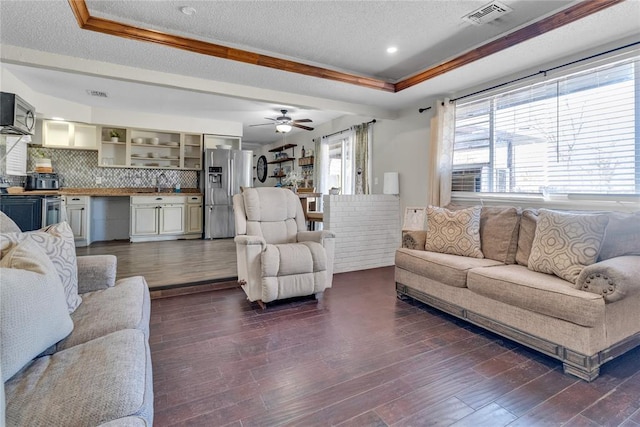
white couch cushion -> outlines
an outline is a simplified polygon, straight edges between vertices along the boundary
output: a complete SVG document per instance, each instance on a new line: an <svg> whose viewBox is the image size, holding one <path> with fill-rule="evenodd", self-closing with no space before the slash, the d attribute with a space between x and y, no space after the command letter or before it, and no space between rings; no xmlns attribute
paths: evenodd
<svg viewBox="0 0 640 427"><path fill-rule="evenodd" d="M7 425L18 426L95 426L120 418L135 416L145 419L152 426L153 406L152 371L149 348L143 331L128 329L109 334L105 336L44 357L40 357L5 383Z"/></svg>
<svg viewBox="0 0 640 427"><path fill-rule="evenodd" d="M68 312L63 286L52 263L39 245L30 240L26 240L13 247L0 261L0 343L0 359L2 366L3 382L11 377L42 352L68 335L73 330L73 324Z"/></svg>
<svg viewBox="0 0 640 427"><path fill-rule="evenodd" d="M58 351L78 345L119 330L128 329L139 329L148 337L149 332L150 304L148 285L142 275L119 280L113 287L84 294L81 306L71 315L74 325L74 330L68 337L57 344L56 351Z"/></svg>

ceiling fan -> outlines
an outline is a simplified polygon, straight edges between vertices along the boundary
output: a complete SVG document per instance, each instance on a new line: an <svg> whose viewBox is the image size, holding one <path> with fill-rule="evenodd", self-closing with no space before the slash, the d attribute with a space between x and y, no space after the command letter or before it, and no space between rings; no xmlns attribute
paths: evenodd
<svg viewBox="0 0 640 427"><path fill-rule="evenodd" d="M257 126L272 125L276 125L276 132L285 133L291 131L292 127L296 127L302 129L310 131L314 130L314 128L299 124L302 123L308 123L313 121L309 119L292 120L291 117L287 116L287 109L280 109L282 115L278 117L274 118L264 118L273 122L260 124L250 125L252 127Z"/></svg>

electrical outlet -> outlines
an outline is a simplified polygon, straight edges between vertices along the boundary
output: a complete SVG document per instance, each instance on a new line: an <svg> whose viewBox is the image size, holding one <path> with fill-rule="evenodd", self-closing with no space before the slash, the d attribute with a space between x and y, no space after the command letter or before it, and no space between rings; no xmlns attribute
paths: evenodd
<svg viewBox="0 0 640 427"><path fill-rule="evenodd" d="M378 185L378 177L374 177L374 185Z"/></svg>
<svg viewBox="0 0 640 427"><path fill-rule="evenodd" d="M100 176L96 176L95 179L95 183L98 184L102 184L102 177Z"/></svg>

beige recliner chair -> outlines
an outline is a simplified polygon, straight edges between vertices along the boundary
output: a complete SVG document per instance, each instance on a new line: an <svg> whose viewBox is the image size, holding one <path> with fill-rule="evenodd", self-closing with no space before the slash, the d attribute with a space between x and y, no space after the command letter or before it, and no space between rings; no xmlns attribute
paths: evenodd
<svg viewBox="0 0 640 427"><path fill-rule="evenodd" d="M307 231L300 200L291 190L271 187L248 188L233 197L236 235L235 239L237 256L238 280L251 302L256 301L263 309L267 303L275 300L314 294L318 300L326 288L330 288L332 284L335 235L329 231Z"/></svg>

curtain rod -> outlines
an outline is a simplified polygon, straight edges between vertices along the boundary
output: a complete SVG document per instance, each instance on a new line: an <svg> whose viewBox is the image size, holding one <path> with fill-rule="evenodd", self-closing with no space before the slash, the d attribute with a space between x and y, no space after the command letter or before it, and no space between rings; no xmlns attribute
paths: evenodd
<svg viewBox="0 0 640 427"><path fill-rule="evenodd" d="M543 70L503 83L499 84L456 98L450 100L450 102L454 102L458 100L477 95L489 91L505 86L527 79L538 76L542 74L546 75L548 72L552 71L581 62L602 56L640 44L640 41L637 41L615 48L579 59L560 65ZM431 106L417 110L421 113L431 108Z"/></svg>
<svg viewBox="0 0 640 427"><path fill-rule="evenodd" d="M344 129L340 131L339 131L326 135L322 136L324 137L328 137L333 136L347 131L350 129ZM371 124L376 123L376 119L371 120L365 124Z"/></svg>

